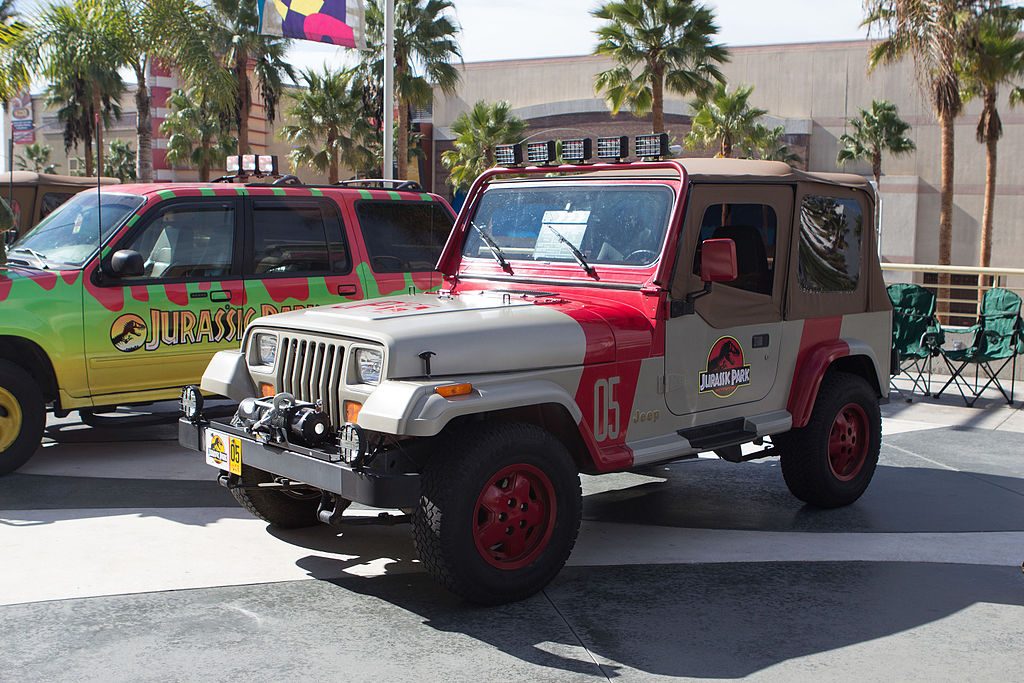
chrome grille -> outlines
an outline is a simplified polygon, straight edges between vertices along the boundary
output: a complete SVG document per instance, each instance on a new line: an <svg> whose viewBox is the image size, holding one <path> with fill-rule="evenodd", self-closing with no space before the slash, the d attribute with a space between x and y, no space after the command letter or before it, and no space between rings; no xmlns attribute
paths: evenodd
<svg viewBox="0 0 1024 683"><path fill-rule="evenodd" d="M294 394L297 400L312 403L321 399L324 411L330 416L333 425L343 424L343 412L341 402L341 382L346 346L337 342L281 335L279 342L277 380L277 390Z"/></svg>

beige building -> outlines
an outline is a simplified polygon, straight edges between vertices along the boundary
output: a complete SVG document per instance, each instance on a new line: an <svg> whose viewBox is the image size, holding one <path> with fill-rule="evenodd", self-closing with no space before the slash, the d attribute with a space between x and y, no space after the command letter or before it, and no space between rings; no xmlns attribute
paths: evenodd
<svg viewBox="0 0 1024 683"><path fill-rule="evenodd" d="M882 250L886 261L930 263L937 262L940 165L939 129L926 99L920 94L912 62L867 74L867 41L730 48L733 60L723 68L729 83L754 85L751 104L769 110L773 125L785 125L787 142L804 158L810 171L837 171L838 138L847 130L847 121L875 99L888 99L898 105L901 116L911 124L917 152L904 158L884 158L881 191L883 211ZM626 112L612 118L604 101L593 90L594 76L611 63L601 56L574 57L470 63L463 68L463 79L456 96L450 98L436 92L433 113L432 169L439 189L445 173L438 161L441 152L451 147L450 123L479 100L511 102L514 112L530 124L529 134L537 139L649 132L644 123ZM1000 147L993 266L1024 267L1024 167L1018 162L1024 153L1024 109L1010 110L1004 91L1000 102L1005 131ZM953 262L964 266L977 264L985 168L984 148L974 138L980 105L973 102L957 124ZM666 106L668 131L678 140L688 132L691 111L685 99L669 94ZM841 169L870 175L869 165L851 165Z"/></svg>

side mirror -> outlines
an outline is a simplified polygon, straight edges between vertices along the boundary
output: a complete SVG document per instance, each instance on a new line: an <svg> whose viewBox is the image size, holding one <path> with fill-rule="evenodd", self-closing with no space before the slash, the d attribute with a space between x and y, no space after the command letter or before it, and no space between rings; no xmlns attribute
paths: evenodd
<svg viewBox="0 0 1024 683"><path fill-rule="evenodd" d="M112 274L118 277L140 277L144 275L145 271L145 263L140 253L133 250L119 250L112 255L110 263L110 270Z"/></svg>
<svg viewBox="0 0 1024 683"><path fill-rule="evenodd" d="M731 239L720 238L704 240L701 247L701 257L700 272L701 278L705 283L722 282L734 282L738 276L738 269L735 242Z"/></svg>

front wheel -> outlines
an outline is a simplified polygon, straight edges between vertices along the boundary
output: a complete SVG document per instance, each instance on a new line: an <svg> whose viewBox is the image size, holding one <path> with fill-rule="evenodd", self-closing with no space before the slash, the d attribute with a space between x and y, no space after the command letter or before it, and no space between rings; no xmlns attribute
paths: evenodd
<svg viewBox="0 0 1024 683"><path fill-rule="evenodd" d="M562 443L545 430L530 424L509 423L461 430L446 441L446 451L433 455L424 468L421 483L421 500L413 516L414 540L420 559L431 576L454 593L470 601L482 604L500 604L524 599L545 587L566 563L575 542L582 516L582 494L576 466Z"/></svg>
<svg viewBox="0 0 1024 683"><path fill-rule="evenodd" d="M0 475L11 473L28 461L39 447L45 425L45 400L34 378L19 366L7 361L0 361Z"/></svg>
<svg viewBox="0 0 1024 683"><path fill-rule="evenodd" d="M871 481L879 457L881 436L881 417L877 395L864 378L848 373L830 371L823 379L808 425L775 438L781 453L781 468L786 483L792 494L804 502L823 508L834 508L848 505L859 499Z"/></svg>

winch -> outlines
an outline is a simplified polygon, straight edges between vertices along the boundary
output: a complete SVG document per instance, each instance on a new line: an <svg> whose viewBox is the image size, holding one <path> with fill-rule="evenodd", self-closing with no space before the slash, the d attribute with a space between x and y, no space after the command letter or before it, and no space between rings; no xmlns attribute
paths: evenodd
<svg viewBox="0 0 1024 683"><path fill-rule="evenodd" d="M321 448L333 442L334 436L329 416L323 412L321 402L309 403L297 401L293 395L283 391L271 398L258 399L254 398L246 398L241 402L233 420L233 425L244 429L255 436L261 436L270 441L293 443L311 448Z"/></svg>

